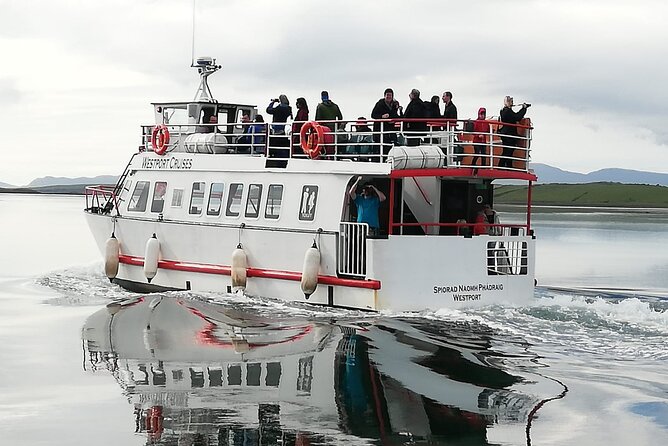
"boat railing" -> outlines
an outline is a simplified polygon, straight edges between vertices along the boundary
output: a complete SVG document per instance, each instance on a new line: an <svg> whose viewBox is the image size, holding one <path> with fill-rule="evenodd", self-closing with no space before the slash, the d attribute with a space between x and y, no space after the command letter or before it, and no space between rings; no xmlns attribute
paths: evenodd
<svg viewBox="0 0 668 446"><path fill-rule="evenodd" d="M113 209L119 210L119 197L115 194L116 186L114 185L96 185L85 187L85 191L86 211L99 214L108 214Z"/></svg>
<svg viewBox="0 0 668 446"><path fill-rule="evenodd" d="M519 124L503 124L497 120L484 120L410 119L394 119L343 121L317 121L325 130L324 137L320 144L319 159L359 162L391 162L394 169L403 169L445 167L465 167L481 169L499 169L527 172L530 153L532 126L527 118ZM295 121L290 123L239 123L166 125L170 135L165 152L175 152L226 154L238 154L279 158L309 158L301 147L300 130L306 122ZM141 150L153 151L152 135L154 126L143 126Z"/></svg>
<svg viewBox="0 0 668 446"><path fill-rule="evenodd" d="M505 241L496 240L487 242L486 251L487 249L487 266L489 275L526 275L528 272L528 246L526 241Z"/></svg>
<svg viewBox="0 0 668 446"><path fill-rule="evenodd" d="M346 277L357 278L364 278L366 275L366 242L368 235L368 227L367 223L340 222L340 229L337 238L337 275Z"/></svg>
<svg viewBox="0 0 668 446"><path fill-rule="evenodd" d="M463 220L462 221L451 223L443 222L396 222L390 223L389 233L401 235L404 234L404 228L419 227L426 234L436 235L441 232L441 228L445 228L447 235L463 236L468 237L481 235L485 235L503 237L524 237L530 233L528 224L506 224L470 223Z"/></svg>

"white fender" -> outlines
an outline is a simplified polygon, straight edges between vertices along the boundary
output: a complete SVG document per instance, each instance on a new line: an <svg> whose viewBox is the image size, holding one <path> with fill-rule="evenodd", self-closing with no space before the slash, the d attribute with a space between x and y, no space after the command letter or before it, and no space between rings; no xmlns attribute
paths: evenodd
<svg viewBox="0 0 668 446"><path fill-rule="evenodd" d="M110 238L106 240L105 248L104 267L106 276L108 277L110 281L116 277L118 273L119 267L119 261L120 245L118 240L113 233L112 233Z"/></svg>
<svg viewBox="0 0 668 446"><path fill-rule="evenodd" d="M231 271L232 287L238 289L245 289L247 282L247 256L240 243L232 254Z"/></svg>
<svg viewBox="0 0 668 446"><path fill-rule="evenodd" d="M318 279L318 275L320 267L320 253L314 240L313 244L305 253L302 273L301 288L307 299L313 294L317 287Z"/></svg>
<svg viewBox="0 0 668 446"><path fill-rule="evenodd" d="M160 242L157 238L155 232L152 237L147 241L146 246L144 260L144 273L149 283L150 283L157 273L158 267L158 263L160 255Z"/></svg>

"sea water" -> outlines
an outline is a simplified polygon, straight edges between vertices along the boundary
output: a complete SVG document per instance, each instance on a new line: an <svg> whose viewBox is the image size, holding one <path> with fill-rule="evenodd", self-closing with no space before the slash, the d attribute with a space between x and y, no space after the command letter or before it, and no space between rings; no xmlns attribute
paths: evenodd
<svg viewBox="0 0 668 446"><path fill-rule="evenodd" d="M163 293L147 296L130 293L110 284L103 274L100 256L84 223L82 197L0 195L0 247L0 436L3 444L96 444L431 444L652 445L668 443L668 348L668 262L666 226L668 213L652 210L594 210L552 209L532 215L537 238L536 274L539 284L533 304L523 307L490 307L473 310L432 310L419 313L380 314L320 308L236 295L218 296L205 293ZM502 222L518 222L523 217L512 209L500 209ZM116 299L126 303L120 310L105 306Z"/></svg>

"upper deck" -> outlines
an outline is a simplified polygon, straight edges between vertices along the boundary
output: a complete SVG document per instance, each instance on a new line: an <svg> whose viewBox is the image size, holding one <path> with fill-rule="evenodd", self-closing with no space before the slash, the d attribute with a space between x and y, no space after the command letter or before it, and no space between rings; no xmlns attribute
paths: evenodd
<svg viewBox="0 0 668 446"><path fill-rule="evenodd" d="M439 176L445 174L449 176L476 176L492 178L518 179L531 181L537 179L529 169L532 126L526 118L518 125L504 125L517 128L517 136L499 133L500 122L496 120L477 121L476 127L486 127L486 131L474 131L472 120L419 119L406 119L351 121L317 121L324 134L308 135L310 148L316 145L316 156L302 149L300 130L307 123L297 121L279 124L237 121L228 119L241 113L248 114L252 107L226 104L224 109L213 103L210 111L225 110L217 124L192 123L188 124L170 124L167 118L162 124L142 126L142 142L139 151L154 151L163 155L171 153L200 153L272 158L271 167L285 167L289 158L341 161L356 163L390 163L391 176ZM165 129L168 137L163 139L162 151L154 140L158 126ZM421 130L413 130L417 125Z"/></svg>

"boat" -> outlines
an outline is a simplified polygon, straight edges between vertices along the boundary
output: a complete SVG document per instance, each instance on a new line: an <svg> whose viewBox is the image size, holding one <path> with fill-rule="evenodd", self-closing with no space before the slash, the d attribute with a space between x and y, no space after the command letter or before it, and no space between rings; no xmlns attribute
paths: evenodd
<svg viewBox="0 0 668 446"><path fill-rule="evenodd" d="M135 412L135 432L147 437L147 444L175 444L189 438L200 438L199 444L240 444L243 437L247 444L296 444L295 435L323 444L360 443L359 438L384 438L388 444L402 444L407 440L428 442L476 440L474 444L487 444L488 432L498 427L508 435L511 429L522 438L541 402L559 391L555 383L526 367L512 366L523 358L496 351L488 329L459 322L432 322L419 318L370 317L339 320L277 314L264 308L265 313L185 296L144 295L130 300L112 303L92 314L83 325L84 368L93 373L112 375ZM528 353L523 361L533 366L534 356Z"/></svg>
<svg viewBox="0 0 668 446"><path fill-rule="evenodd" d="M221 299L239 289L248 295L366 310L415 311L500 304L521 305L530 301L534 291L535 237L531 224L531 188L537 178L529 168L532 123L526 118L515 126L519 136L501 139L499 120L486 120L488 131L474 132L471 120L449 120L441 118L269 123L253 122L259 114L257 106L216 101L209 88L208 77L221 68L212 57L201 57L193 63L201 78L193 101L152 103L155 121L142 127L141 143L115 184L86 187L86 218L104 259L106 276L116 284L136 292L187 290L217 293ZM527 185L526 219L512 224L479 219L483 205L494 206L494 181L509 180ZM359 219L350 189L361 184L371 185L386 198L378 207L378 229Z"/></svg>

